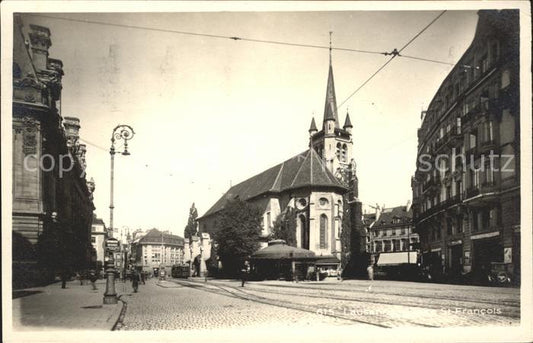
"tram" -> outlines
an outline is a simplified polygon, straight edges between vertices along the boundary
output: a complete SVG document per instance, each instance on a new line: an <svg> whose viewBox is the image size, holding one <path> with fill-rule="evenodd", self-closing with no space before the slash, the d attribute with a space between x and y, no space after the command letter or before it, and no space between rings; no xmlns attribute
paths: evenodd
<svg viewBox="0 0 533 343"><path fill-rule="evenodd" d="M188 265L173 265L171 269L171 276L174 278L188 278L190 275L190 269Z"/></svg>

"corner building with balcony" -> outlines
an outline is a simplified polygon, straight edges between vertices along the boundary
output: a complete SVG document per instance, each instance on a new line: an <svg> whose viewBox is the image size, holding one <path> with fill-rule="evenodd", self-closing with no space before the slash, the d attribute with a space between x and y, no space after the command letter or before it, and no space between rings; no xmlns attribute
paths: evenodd
<svg viewBox="0 0 533 343"><path fill-rule="evenodd" d="M478 22L472 43L441 85L426 111L422 112L423 118L421 127L418 131L417 169L412 179L413 201L413 219L416 232L420 235L423 264L435 273L449 279L470 273L481 280L486 279L493 262L503 263L515 282L519 284L520 274L520 157L519 58L519 10L480 10L478 14Z"/></svg>

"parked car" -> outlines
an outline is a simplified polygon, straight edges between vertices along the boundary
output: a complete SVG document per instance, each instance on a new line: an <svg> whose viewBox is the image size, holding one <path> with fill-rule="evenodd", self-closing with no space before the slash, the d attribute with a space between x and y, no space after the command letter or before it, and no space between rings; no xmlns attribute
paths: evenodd
<svg viewBox="0 0 533 343"><path fill-rule="evenodd" d="M512 278L511 280L512 273L511 268L511 264L499 262L492 262L490 272L488 278L489 282L494 285L506 285L511 284Z"/></svg>

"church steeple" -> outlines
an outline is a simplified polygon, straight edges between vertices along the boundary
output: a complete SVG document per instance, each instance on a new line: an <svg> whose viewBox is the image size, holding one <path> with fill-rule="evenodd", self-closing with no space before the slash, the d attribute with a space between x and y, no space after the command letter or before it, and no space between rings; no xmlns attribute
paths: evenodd
<svg viewBox="0 0 533 343"><path fill-rule="evenodd" d="M345 123L343 127L347 132L351 133L351 129L353 128L348 111L347 110L346 116Z"/></svg>
<svg viewBox="0 0 533 343"><path fill-rule="evenodd" d="M315 121L314 117L313 117L310 125L309 132L311 136L318 132Z"/></svg>
<svg viewBox="0 0 533 343"><path fill-rule="evenodd" d="M337 111L337 107L335 91L332 64L332 58L331 54L332 50L331 41L331 36L332 32L330 32L330 37L329 60L329 69L327 85L325 104L324 113L324 119L323 123L325 130L327 127L327 123L334 122L335 127L339 129L339 123Z"/></svg>

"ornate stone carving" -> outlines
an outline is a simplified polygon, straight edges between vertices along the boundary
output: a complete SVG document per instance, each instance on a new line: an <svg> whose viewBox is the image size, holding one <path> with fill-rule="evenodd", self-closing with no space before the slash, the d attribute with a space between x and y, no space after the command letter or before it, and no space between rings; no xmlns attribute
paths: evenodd
<svg viewBox="0 0 533 343"><path fill-rule="evenodd" d="M34 119L30 117L23 117L23 125L21 129L23 136L23 152L25 155L34 154L37 152L37 132L39 127L39 123Z"/></svg>
<svg viewBox="0 0 533 343"><path fill-rule="evenodd" d="M44 85L37 80L33 77L29 75L21 79L17 79L13 80L13 83L14 87L20 88L24 88L29 87L37 89L42 89Z"/></svg>

